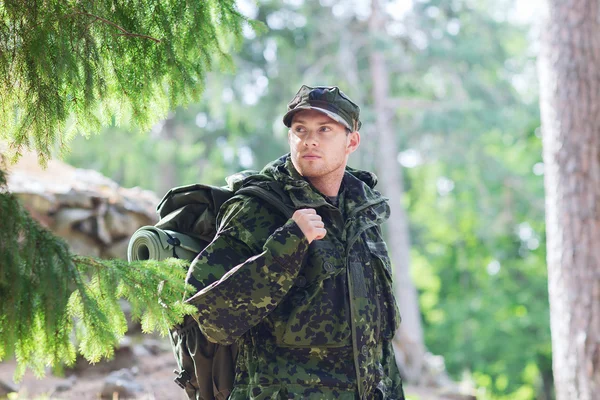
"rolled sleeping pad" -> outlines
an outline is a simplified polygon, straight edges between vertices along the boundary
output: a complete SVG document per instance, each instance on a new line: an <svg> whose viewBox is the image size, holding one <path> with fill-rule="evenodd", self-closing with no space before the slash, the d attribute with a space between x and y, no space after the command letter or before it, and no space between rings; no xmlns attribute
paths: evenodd
<svg viewBox="0 0 600 400"><path fill-rule="evenodd" d="M145 226L138 229L132 236L129 242L127 253L128 261L149 260L147 259L161 260L172 257L189 260L193 260L203 247L200 241L189 236L176 232L167 230L163 230L153 226Z"/></svg>

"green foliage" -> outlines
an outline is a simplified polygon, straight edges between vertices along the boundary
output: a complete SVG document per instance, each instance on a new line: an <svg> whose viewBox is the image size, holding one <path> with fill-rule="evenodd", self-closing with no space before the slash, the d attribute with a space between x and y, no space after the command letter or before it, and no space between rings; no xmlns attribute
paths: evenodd
<svg viewBox="0 0 600 400"><path fill-rule="evenodd" d="M541 140L530 131L509 147L505 146L505 137L491 132L480 139L487 144L479 143L480 153L465 155L469 162L444 165L438 161L409 170L408 175L411 186L409 193L409 209L413 218L413 276L421 292L420 301L425 323L426 339L431 352L445 355L448 369L457 376L469 369L477 386L485 388L488 395L482 398L533 399L536 392L541 392L541 374L550 371L551 356L544 241L543 186L541 177L532 173L533 167L541 161ZM448 182L452 182L453 188L447 191Z"/></svg>
<svg viewBox="0 0 600 400"><path fill-rule="evenodd" d="M7 192L4 172L0 172L0 255L0 361L14 353L19 364L14 377L22 378L26 368L31 368L38 376L42 376L47 365L71 364L75 361L76 349L71 339L72 335L78 343L81 354L91 362L97 362L103 357L111 357L115 346L126 331L127 324L118 299L126 299L132 304L132 318L141 319L144 332L158 331L165 335L169 328L183 320L183 316L194 312L194 307L184 303L186 263L173 259L162 262L150 261L130 263L118 260L102 261L70 254L66 244L38 224L21 206L13 195Z"/></svg>
<svg viewBox="0 0 600 400"><path fill-rule="evenodd" d="M490 2L457 2L451 7L444 1L430 1L417 4L414 14L428 47L414 58L417 71L427 71L398 79L399 91L415 91L421 97L441 105L398 114L405 133L401 141L420 156L420 162L405 169L406 203L411 220L413 275L419 291L427 344L432 353L444 355L448 369L457 379L467 373L483 391L481 398L533 400L551 389L551 358L545 242L543 168L539 130L539 115L535 84L517 86L519 80L534 78L531 72L533 61L527 54L526 31L497 16L498 12ZM461 29L448 30L450 24Z"/></svg>
<svg viewBox="0 0 600 400"><path fill-rule="evenodd" d="M122 2L102 1L48 1L27 3L9 0L0 3L0 96L3 100L0 109L1 138L8 139L17 156L24 147L33 147L44 161L49 157L56 144L64 151L69 138L76 132L88 134L98 131L116 117L117 123L124 122L122 116L130 117L135 125L145 130L171 109L199 99L202 91L204 74L216 63L223 67L232 67L228 51L232 44L238 44L245 22L258 29L258 24L248 20L236 10L234 0L206 0L193 2L135 1Z"/></svg>

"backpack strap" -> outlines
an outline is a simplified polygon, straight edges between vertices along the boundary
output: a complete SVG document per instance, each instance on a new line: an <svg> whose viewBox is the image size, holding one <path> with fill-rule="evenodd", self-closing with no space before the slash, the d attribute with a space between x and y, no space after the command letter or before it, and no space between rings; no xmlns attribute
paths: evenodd
<svg viewBox="0 0 600 400"><path fill-rule="evenodd" d="M287 196L277 184L270 184L268 188L264 188L261 186L255 185L244 187L236 191L235 195L241 194L256 197L261 199L277 209L282 214L287 218L291 218L295 211L295 209L291 204L287 204ZM273 193L275 190L278 194Z"/></svg>

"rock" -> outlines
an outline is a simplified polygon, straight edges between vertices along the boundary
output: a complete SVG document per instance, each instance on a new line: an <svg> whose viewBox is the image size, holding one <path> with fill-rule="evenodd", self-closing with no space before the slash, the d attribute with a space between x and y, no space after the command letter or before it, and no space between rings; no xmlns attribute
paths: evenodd
<svg viewBox="0 0 600 400"><path fill-rule="evenodd" d="M121 188L121 192L123 195L123 206L125 210L141 214L154 221L158 221L156 211L156 207L160 200L155 193L148 190L145 190L138 187L132 188Z"/></svg>
<svg viewBox="0 0 600 400"><path fill-rule="evenodd" d="M164 341L153 339L145 339L142 344L152 355L157 355L163 352L168 351L169 351L171 347L167 340L162 340Z"/></svg>
<svg viewBox="0 0 600 400"><path fill-rule="evenodd" d="M128 240L139 227L156 223L157 219L155 208L160 199L151 191L134 188L128 189L119 187L117 183L95 171L78 169L56 160L49 160L46 170L40 166L36 154L25 152L18 163L8 168L8 189L15 194L33 217L56 234L66 240L73 253L86 256L125 259Z"/></svg>
<svg viewBox="0 0 600 400"><path fill-rule="evenodd" d="M120 211L116 206L112 206L108 208L105 218L106 225L111 235L116 238L130 236L131 232L135 232L139 227L138 222L136 218L132 218L132 216Z"/></svg>
<svg viewBox="0 0 600 400"><path fill-rule="evenodd" d="M106 194L113 196L117 196L115 192L119 189L118 184L114 181L97 171L93 170L76 168L77 169L73 169L72 178L72 184L77 189L95 190L93 192L105 194L101 197L107 197ZM70 168L74 167L68 166Z"/></svg>
<svg viewBox="0 0 600 400"><path fill-rule="evenodd" d="M63 392L72 389L77 380L76 375L72 375L56 385L55 390L57 392Z"/></svg>
<svg viewBox="0 0 600 400"><path fill-rule="evenodd" d="M137 344L132 347L132 351L135 356L138 357L145 357L150 356L153 354L142 344Z"/></svg>
<svg viewBox="0 0 600 400"><path fill-rule="evenodd" d="M42 214L48 214L53 212L57 209L57 204L55 199L54 194L44 193L17 192L15 193L21 202L28 208L34 209L38 212Z"/></svg>
<svg viewBox="0 0 600 400"><path fill-rule="evenodd" d="M75 224L74 227L76 230L85 234L90 238L94 238L96 237L97 227L97 222L96 218L89 218Z"/></svg>
<svg viewBox="0 0 600 400"><path fill-rule="evenodd" d="M28 204L23 203L23 208L42 226L49 230L51 230L55 223L52 214L48 214L46 213L40 212Z"/></svg>
<svg viewBox="0 0 600 400"><path fill-rule="evenodd" d="M125 350L129 350L131 349L133 345L133 341L131 337L129 336L124 336L120 339L118 347L119 352L120 351Z"/></svg>
<svg viewBox="0 0 600 400"><path fill-rule="evenodd" d="M96 225L97 229L96 235L103 243L107 245L112 243L112 238L108 229L106 225L105 220L103 217L99 217L98 216Z"/></svg>
<svg viewBox="0 0 600 400"><path fill-rule="evenodd" d="M123 369L113 372L105 379L103 388L100 394L101 397L111 399L115 398L115 392L119 398L134 398L143 393L144 391L142 386L134 380L134 375L132 371L128 369Z"/></svg>
<svg viewBox="0 0 600 400"><path fill-rule="evenodd" d="M102 250L101 257L107 259L117 258L125 260L127 259L127 250L129 243L129 236L117 242L112 244L108 247Z"/></svg>
<svg viewBox="0 0 600 400"><path fill-rule="evenodd" d="M11 382L7 382L2 380L0 380L0 397L3 397L8 395L9 393L18 392L19 389L13 384Z"/></svg>
<svg viewBox="0 0 600 400"><path fill-rule="evenodd" d="M85 256L100 257L100 249L97 243L94 239L87 235L83 233L75 231L72 231L65 235L60 235L68 244L72 252L79 255Z"/></svg>
<svg viewBox="0 0 600 400"><path fill-rule="evenodd" d="M84 191L77 191L72 188L66 193L58 193L55 195L57 200L59 204L64 207L77 208L84 208L89 209L93 208L93 203L91 197L92 193Z"/></svg>
<svg viewBox="0 0 600 400"><path fill-rule="evenodd" d="M74 209L67 208L63 208L56 212L54 217L55 223L52 228L58 235L64 236L69 234L74 224L80 223L91 217L95 214L94 210L88 209L82 209L78 208Z"/></svg>

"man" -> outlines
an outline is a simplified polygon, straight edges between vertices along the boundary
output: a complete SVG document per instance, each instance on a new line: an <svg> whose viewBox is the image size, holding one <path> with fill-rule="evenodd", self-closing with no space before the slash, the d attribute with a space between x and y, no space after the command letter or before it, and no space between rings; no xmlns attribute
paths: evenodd
<svg viewBox="0 0 600 400"><path fill-rule="evenodd" d="M360 109L337 87L302 87L290 103L283 120L288 128L289 154L269 164L257 175L228 181L233 188L266 182L278 185L283 200L296 210L289 220L264 200L249 196L235 196L222 207L218 219L218 230L215 239L193 262L188 273L188 281L202 289L189 301L198 307L200 329L212 341L223 344L237 343L239 347L234 388L229 399L404 399L402 385L390 343L400 321L392 290L391 265L379 225L390 216L387 201L374 188L377 178L372 174L347 167L348 156L359 148Z"/></svg>

